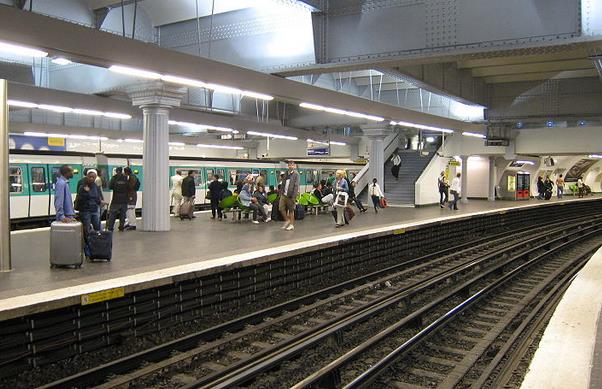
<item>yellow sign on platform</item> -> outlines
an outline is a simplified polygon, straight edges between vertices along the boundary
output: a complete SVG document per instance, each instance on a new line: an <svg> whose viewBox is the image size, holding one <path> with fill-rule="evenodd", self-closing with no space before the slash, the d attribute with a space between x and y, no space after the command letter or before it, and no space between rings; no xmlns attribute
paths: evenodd
<svg viewBox="0 0 602 389"><path fill-rule="evenodd" d="M449 166L453 166L457 167L461 166L461 163L459 161L451 160L453 161L449 161Z"/></svg>
<svg viewBox="0 0 602 389"><path fill-rule="evenodd" d="M120 287L101 291L84 295L81 296L81 305L88 305L100 302L114 299L122 297L125 295L124 287Z"/></svg>
<svg viewBox="0 0 602 389"><path fill-rule="evenodd" d="M406 229L405 228L402 228L394 230L394 235L404 234L406 231Z"/></svg>
<svg viewBox="0 0 602 389"><path fill-rule="evenodd" d="M65 146L65 139L63 138L49 137L48 140L48 146L63 147Z"/></svg>

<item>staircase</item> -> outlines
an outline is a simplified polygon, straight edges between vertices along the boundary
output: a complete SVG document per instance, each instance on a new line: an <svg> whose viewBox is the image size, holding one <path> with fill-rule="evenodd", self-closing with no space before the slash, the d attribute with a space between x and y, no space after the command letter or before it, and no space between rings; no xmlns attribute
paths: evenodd
<svg viewBox="0 0 602 389"><path fill-rule="evenodd" d="M399 179L395 179L391 172L392 164L389 158L385 164L385 184L384 189L385 195L391 204L400 205L414 205L415 199L415 183L431 160L436 152L434 150L427 155L421 155L420 152L413 150L397 150L400 156L402 161L399 174Z"/></svg>

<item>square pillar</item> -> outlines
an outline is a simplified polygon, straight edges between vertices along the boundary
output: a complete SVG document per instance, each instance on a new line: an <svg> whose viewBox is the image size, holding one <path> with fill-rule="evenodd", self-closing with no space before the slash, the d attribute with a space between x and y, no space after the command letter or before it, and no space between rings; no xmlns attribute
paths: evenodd
<svg viewBox="0 0 602 389"><path fill-rule="evenodd" d="M464 204L468 203L468 160L469 156L461 156L461 161L462 166L461 167L462 171L461 178L461 203L465 203Z"/></svg>
<svg viewBox="0 0 602 389"><path fill-rule="evenodd" d="M488 201L495 201L495 191L497 183L497 174L495 162L495 156L490 156L489 159L489 174L488 197Z"/></svg>
<svg viewBox="0 0 602 389"><path fill-rule="evenodd" d="M368 181L370 184L375 177L384 192L385 191L384 184L384 163L385 165L384 151L385 147L384 142L385 138L393 132L389 129L375 126L362 126L362 132L371 140L369 163L369 174Z"/></svg>

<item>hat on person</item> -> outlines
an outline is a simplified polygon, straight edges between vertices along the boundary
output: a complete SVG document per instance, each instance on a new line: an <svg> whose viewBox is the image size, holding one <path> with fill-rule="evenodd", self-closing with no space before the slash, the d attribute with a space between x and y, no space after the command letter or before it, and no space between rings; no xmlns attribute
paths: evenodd
<svg viewBox="0 0 602 389"><path fill-rule="evenodd" d="M98 174L97 170L93 169L89 169L88 171L87 169L86 175L87 175L91 173L93 173L98 176Z"/></svg>

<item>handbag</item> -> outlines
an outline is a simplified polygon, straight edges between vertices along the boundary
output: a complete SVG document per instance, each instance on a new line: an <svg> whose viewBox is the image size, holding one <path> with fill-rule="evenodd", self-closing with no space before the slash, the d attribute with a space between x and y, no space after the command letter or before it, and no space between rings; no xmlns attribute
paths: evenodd
<svg viewBox="0 0 602 389"><path fill-rule="evenodd" d="M385 197L381 197L383 198L380 198L380 207L382 208L386 208L388 205L387 199Z"/></svg>
<svg viewBox="0 0 602 389"><path fill-rule="evenodd" d="M346 207L348 199L348 194L344 192L339 192L336 197L334 205L336 207Z"/></svg>

